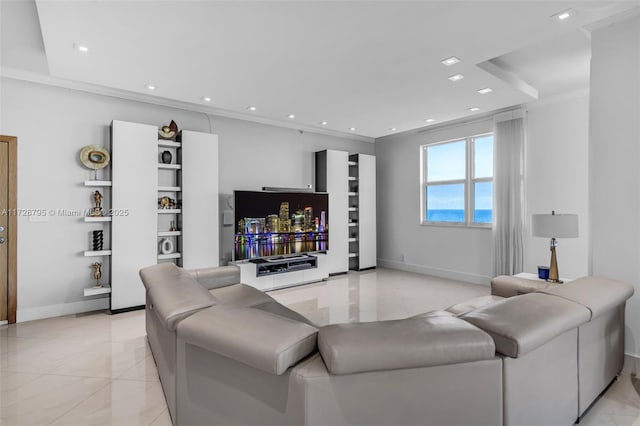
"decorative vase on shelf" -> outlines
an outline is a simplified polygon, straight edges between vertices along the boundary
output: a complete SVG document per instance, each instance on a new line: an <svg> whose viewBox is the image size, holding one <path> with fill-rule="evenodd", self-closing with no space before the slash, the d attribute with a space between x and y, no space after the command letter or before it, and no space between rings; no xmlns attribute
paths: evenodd
<svg viewBox="0 0 640 426"><path fill-rule="evenodd" d="M160 244L160 249L162 254L169 254L173 253L174 249L174 246L172 241L168 239L163 239Z"/></svg>
<svg viewBox="0 0 640 426"><path fill-rule="evenodd" d="M99 251L103 250L103 231L101 230L96 230L92 231L92 249L95 251Z"/></svg>
<svg viewBox="0 0 640 426"><path fill-rule="evenodd" d="M171 164L172 160L172 154L170 151L166 150L162 152L161 157L163 163L166 164Z"/></svg>

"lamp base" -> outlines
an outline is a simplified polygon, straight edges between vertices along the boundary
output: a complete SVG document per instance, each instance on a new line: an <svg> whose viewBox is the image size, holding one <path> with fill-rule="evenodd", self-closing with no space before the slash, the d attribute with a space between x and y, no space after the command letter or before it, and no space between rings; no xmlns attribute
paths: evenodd
<svg viewBox="0 0 640 426"><path fill-rule="evenodd" d="M550 247L551 253L550 269L549 273L549 277L547 281L555 283L564 283L559 278L559 274L558 270L556 252L557 243L555 238L552 238Z"/></svg>

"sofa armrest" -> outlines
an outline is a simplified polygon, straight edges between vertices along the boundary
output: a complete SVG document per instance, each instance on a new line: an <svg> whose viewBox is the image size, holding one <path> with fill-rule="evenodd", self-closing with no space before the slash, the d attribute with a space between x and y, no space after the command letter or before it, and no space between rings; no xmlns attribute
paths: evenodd
<svg viewBox="0 0 640 426"><path fill-rule="evenodd" d="M317 346L317 329L307 324L257 309L246 307L236 307L225 305L216 305L198 312L178 324L178 339L187 343L192 344L272 374L280 375L303 358L315 351Z"/></svg>
<svg viewBox="0 0 640 426"><path fill-rule="evenodd" d="M422 316L400 320L330 325L321 328L318 335L318 347L328 370L333 374L348 374L371 371L415 368L468 362L495 358L494 342L489 335L476 327L455 317L445 316Z"/></svg>
<svg viewBox="0 0 640 426"><path fill-rule="evenodd" d="M540 293L556 296L578 303L588 308L591 312L591 318L595 318L621 304L623 304L634 294L634 288L629 284L603 278L595 277L583 277L560 285L547 288L543 290L539 290Z"/></svg>
<svg viewBox="0 0 640 426"><path fill-rule="evenodd" d="M140 269L139 275L146 290L149 291L152 287L160 285L160 286L165 285L162 283L170 282L179 278L184 275L184 271L175 264L169 262L165 262Z"/></svg>
<svg viewBox="0 0 640 426"><path fill-rule="evenodd" d="M195 312L211 306L215 304L215 299L209 292L187 275L184 276L171 282L170 282L150 288L147 292L147 303L156 314L167 330L174 331L178 323L182 320Z"/></svg>
<svg viewBox="0 0 640 426"><path fill-rule="evenodd" d="M240 283L240 269L234 265L227 266L203 268L191 270L188 271L191 276L197 280L199 284L209 290L227 286L234 284Z"/></svg>

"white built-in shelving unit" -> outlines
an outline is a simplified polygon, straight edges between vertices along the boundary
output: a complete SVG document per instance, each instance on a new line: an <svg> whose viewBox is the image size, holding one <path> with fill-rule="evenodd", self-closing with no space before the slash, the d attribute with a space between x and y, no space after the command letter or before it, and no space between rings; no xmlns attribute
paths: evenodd
<svg viewBox="0 0 640 426"><path fill-rule="evenodd" d="M145 305L145 291L139 277L139 269L161 262L173 262L186 268L219 266L218 169L218 136L212 134L188 131L179 132L176 141L159 139L157 126L113 120L111 127L111 181L86 181L85 186L110 188L111 211L127 213L105 217L84 217L84 221L89 223L110 222L110 249L99 252L85 251L84 256L103 256L110 261L110 274L111 284L102 288L85 288L86 297L110 293L110 307L112 312L125 311ZM172 198L176 204L170 208L160 208L160 198L165 196ZM172 242L173 250L169 253L162 253L161 242L166 238ZM161 156L165 150L171 153L171 162L164 163ZM170 230L172 220L176 230Z"/></svg>
<svg viewBox="0 0 640 426"><path fill-rule="evenodd" d="M344 151L326 150L316 153L316 187L318 191L329 193L329 249L327 253L327 262L331 275L352 270L361 270L376 267L376 227L375 190L376 186L375 157L371 155L359 154L350 154Z"/></svg>
<svg viewBox="0 0 640 426"><path fill-rule="evenodd" d="M348 205L349 239L349 270L362 270L375 267L377 262L376 245L376 183L375 156L357 153L349 155L349 177L348 181L349 201Z"/></svg>
<svg viewBox="0 0 640 426"><path fill-rule="evenodd" d="M157 197L158 175L158 131L157 126L113 120L111 128L112 136L112 209L127 211L127 215L112 216L111 239L111 311L124 311L145 305L145 291L139 277L139 269L157 263L157 217L158 201Z"/></svg>
<svg viewBox="0 0 640 426"><path fill-rule="evenodd" d="M111 250L106 250L86 250L82 253L84 257L98 257L102 266L101 272L104 280L109 278L108 256L111 256ZM99 180L84 180L83 186L101 191L103 198L103 205L108 203L110 195L108 192L112 186L112 180ZM82 221L86 223L101 224L106 224L102 227L104 244L108 243L108 223L112 221L112 216L83 216ZM107 295L111 292L111 288L109 284L101 284L103 287L84 287L83 292L85 297L101 295ZM109 174L110 169L102 169L100 173ZM97 261L98 259L93 260Z"/></svg>
<svg viewBox="0 0 640 426"><path fill-rule="evenodd" d="M158 206L160 206L160 198L165 196L169 197L175 201L177 206L180 206L182 202L181 196L182 188L182 142L158 139L157 143L158 147L157 156L158 154L157 174L158 178L157 183ZM182 228L183 221L182 214L182 208L158 208L157 212L158 216L157 221L157 262L163 262L167 261L175 263L179 266L182 266L182 233L177 230ZM166 239L170 240L174 252L163 254L161 250L162 242ZM163 162L163 153L166 151L171 154L171 160L168 164ZM177 229L171 232L171 222ZM177 135L179 139L181 135Z"/></svg>

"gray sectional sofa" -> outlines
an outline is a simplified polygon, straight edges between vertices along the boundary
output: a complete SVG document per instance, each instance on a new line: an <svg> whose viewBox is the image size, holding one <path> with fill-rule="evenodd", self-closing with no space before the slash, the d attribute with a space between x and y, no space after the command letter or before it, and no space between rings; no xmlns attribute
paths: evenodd
<svg viewBox="0 0 640 426"><path fill-rule="evenodd" d="M571 425L621 371L624 329L624 303L632 294L632 286L598 278L583 278L557 288L506 298L497 295L487 296L436 311L401 320L317 326L260 291L240 283L239 271L234 266L187 271L170 264L159 264L139 271L147 293L146 315L148 338L158 370L171 416L175 425L304 425L315 426L363 425Z"/></svg>

